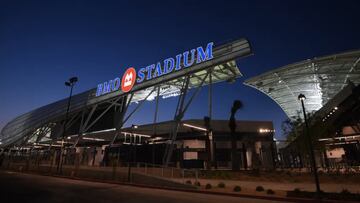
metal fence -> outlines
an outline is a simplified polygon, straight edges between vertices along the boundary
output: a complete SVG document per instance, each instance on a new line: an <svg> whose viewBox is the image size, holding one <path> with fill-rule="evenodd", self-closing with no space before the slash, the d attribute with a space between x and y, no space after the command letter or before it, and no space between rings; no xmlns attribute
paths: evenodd
<svg viewBox="0 0 360 203"><path fill-rule="evenodd" d="M35 151L28 153L23 153L19 152L13 153L3 153L0 158L0 169L22 172L37 173L47 175L56 175L83 179L122 182L158 186L184 188L188 189L196 187L185 183L187 180L197 178L197 170L177 168L138 162L134 163L111 161L108 166L97 166L89 165L89 161L83 159L80 154L77 153L72 155L63 156L62 167L59 163L60 153L52 153Z"/></svg>

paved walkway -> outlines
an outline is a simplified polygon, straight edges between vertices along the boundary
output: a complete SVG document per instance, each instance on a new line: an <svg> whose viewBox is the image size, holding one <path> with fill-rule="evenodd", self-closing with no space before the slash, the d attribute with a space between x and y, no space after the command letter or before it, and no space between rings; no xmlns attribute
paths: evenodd
<svg viewBox="0 0 360 203"><path fill-rule="evenodd" d="M224 202L229 203L263 203L278 202L268 200L225 196L175 191L158 189L144 188L129 186L113 184L91 182L64 178L58 178L46 176L0 171L0 181L1 179L0 190L1 202L11 203L14 202L42 202L46 203L50 202L54 203L61 202L84 202L88 203L97 202L114 202L139 203L143 202L150 203L218 203Z"/></svg>

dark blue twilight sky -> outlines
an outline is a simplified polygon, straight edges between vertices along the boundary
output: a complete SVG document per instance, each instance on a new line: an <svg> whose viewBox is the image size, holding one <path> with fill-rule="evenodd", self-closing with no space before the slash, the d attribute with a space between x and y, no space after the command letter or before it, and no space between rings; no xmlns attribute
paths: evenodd
<svg viewBox="0 0 360 203"><path fill-rule="evenodd" d="M0 128L18 115L68 96L68 90L64 85L64 81L74 74L80 78L75 90L75 94L95 87L99 83L121 75L127 67L133 66L137 68L151 64L211 41L218 43L247 36L253 47L254 55L238 61L238 65L245 76L232 85L225 83L214 86L214 118L225 119L229 118L229 109L234 99L243 100L244 108L237 113L237 119L256 120L273 120L277 131L276 136L281 137L280 124L286 117L280 108L269 98L256 90L241 84L245 79L284 65L308 58L360 48L360 28L359 1L183 1L166 1L162 2L150 1L86 1L36 1L0 0L0 7ZM185 118L202 118L207 112L207 88L204 89L186 114ZM151 123L154 109L154 102L147 102L128 124ZM174 112L175 98L160 101L160 120L172 119Z"/></svg>

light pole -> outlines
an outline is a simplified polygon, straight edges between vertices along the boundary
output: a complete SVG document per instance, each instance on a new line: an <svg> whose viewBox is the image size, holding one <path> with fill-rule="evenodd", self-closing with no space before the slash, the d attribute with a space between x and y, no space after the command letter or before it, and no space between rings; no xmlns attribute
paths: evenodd
<svg viewBox="0 0 360 203"><path fill-rule="evenodd" d="M64 143L66 127L66 124L68 117L71 101L72 96L73 88L75 84L78 80L78 78L76 77L72 77L67 81L65 82L65 86L70 87L70 94L68 100L67 106L64 123L63 122L62 140L61 145L62 143L60 157L58 164L58 169L59 173L62 173L63 156L64 150Z"/></svg>
<svg viewBox="0 0 360 203"><path fill-rule="evenodd" d="M320 194L320 186L318 176L316 163L313 146L309 131L309 128L307 118L304 104L304 100L306 99L305 95L301 94L299 94L298 99L299 100L301 101L304 118L305 122L306 130L306 134L309 146L311 162L314 174L315 181L316 187L316 191L319 196Z"/></svg>

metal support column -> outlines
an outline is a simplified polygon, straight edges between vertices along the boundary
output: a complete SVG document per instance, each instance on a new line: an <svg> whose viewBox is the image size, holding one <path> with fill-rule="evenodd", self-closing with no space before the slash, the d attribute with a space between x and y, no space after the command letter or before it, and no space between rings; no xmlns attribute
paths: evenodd
<svg viewBox="0 0 360 203"><path fill-rule="evenodd" d="M157 124L158 110L159 99L160 91L160 85L159 85L157 90L156 103L154 115L153 128L153 136L156 137L157 131ZM153 141L152 148L152 163L154 166L155 162L155 145Z"/></svg>
<svg viewBox="0 0 360 203"><path fill-rule="evenodd" d="M207 138L207 144L206 148L208 156L207 169L211 169L215 164L216 166L214 159L214 146L212 130L211 126L212 114L212 69L210 69L209 72L208 94L208 121L205 122L207 130L206 132Z"/></svg>
<svg viewBox="0 0 360 203"><path fill-rule="evenodd" d="M174 124L173 129L170 135L170 144L167 144L166 146L165 153L163 159L163 163L166 167L167 166L169 161L170 161L172 154L173 146L173 142L175 141L179 123L181 121L182 115L182 110L185 98L188 90L188 86L190 78L190 76L187 76L184 81L182 86L180 95L178 101L175 113L174 120Z"/></svg>
<svg viewBox="0 0 360 203"><path fill-rule="evenodd" d="M205 81L209 74L209 71L204 77L199 85L185 106L184 105L187 92L189 87L190 77L191 76L187 76L185 79L178 102L176 113L174 117L174 123L172 132L170 136L170 143L166 145L165 153L163 159L163 165L167 166L172 156L175 141L177 136L177 132L181 121L186 111L192 102L195 97L196 97L203 85Z"/></svg>
<svg viewBox="0 0 360 203"><path fill-rule="evenodd" d="M143 99L145 100L140 101L132 112L124 119L123 118L125 115L133 97L134 93L131 93L131 95L129 99L121 113L119 120L116 125L116 132L110 144L110 147L114 143L119 133L119 132L123 126L131 117L143 104L151 94L155 91L156 87L150 91L150 93Z"/></svg>

